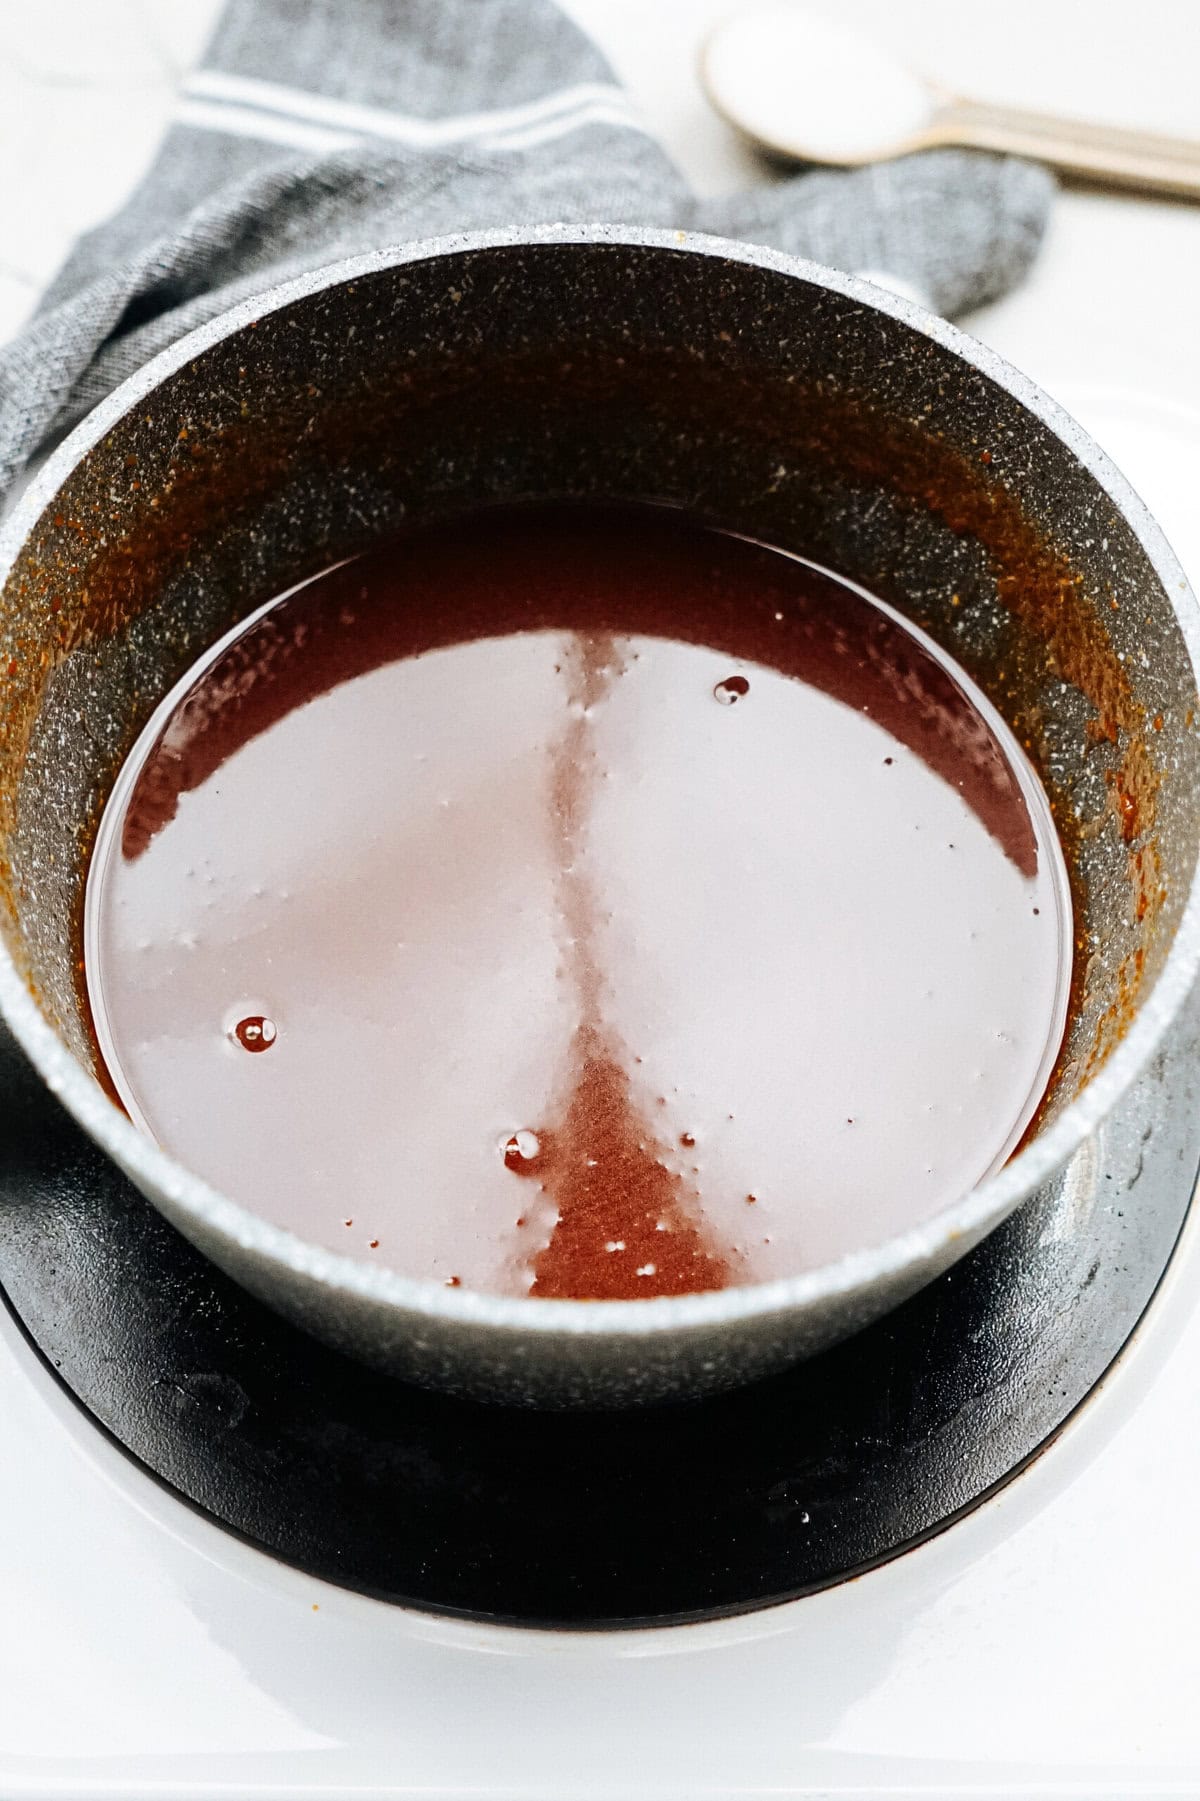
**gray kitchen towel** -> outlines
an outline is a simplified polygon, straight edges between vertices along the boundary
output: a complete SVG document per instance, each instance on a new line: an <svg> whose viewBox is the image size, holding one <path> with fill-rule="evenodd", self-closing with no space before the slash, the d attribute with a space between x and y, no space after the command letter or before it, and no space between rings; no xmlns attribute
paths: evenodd
<svg viewBox="0 0 1200 1801"><path fill-rule="evenodd" d="M847 270L881 272L914 288L947 315L995 298L1021 279L1039 244L1054 184L1040 167L963 152L931 152L849 173L811 172L715 200L698 200L638 117L599 51L550 0L231 0L202 66L184 83L173 125L149 174L120 214L81 240L23 333L0 351L0 493L35 453L156 352L242 297L340 257L432 235L478 227L588 220L681 227L752 240Z"/></svg>

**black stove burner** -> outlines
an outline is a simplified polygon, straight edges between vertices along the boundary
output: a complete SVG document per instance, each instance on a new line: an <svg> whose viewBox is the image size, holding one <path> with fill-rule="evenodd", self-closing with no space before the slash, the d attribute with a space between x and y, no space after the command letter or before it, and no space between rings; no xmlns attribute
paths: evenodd
<svg viewBox="0 0 1200 1801"><path fill-rule="evenodd" d="M7 1128L0 1158L0 1276L15 1316L76 1398L142 1464L222 1526L311 1574L397 1602L489 1620L580 1627L665 1623L747 1610L825 1587L894 1555L948 1524L1021 1468L1053 1435L1115 1358L1154 1292L1185 1216L1200 1152L1200 1109L1195 1095L1200 1015L1194 996L1185 1021L1127 1104L1045 1201L1024 1209L956 1268L881 1323L791 1373L714 1400L629 1414L535 1414L474 1405L409 1388L360 1368L283 1323L208 1265L88 1143L40 1086L6 1036L0 1046L0 1099Z"/></svg>

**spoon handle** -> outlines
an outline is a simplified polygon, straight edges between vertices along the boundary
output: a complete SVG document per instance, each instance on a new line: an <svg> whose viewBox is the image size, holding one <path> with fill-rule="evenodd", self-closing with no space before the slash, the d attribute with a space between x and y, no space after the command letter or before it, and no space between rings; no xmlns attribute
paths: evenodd
<svg viewBox="0 0 1200 1801"><path fill-rule="evenodd" d="M1092 183L1200 201L1200 141L1061 117L957 98L948 101L935 116L924 142L950 143L1022 156L1049 163L1070 176Z"/></svg>

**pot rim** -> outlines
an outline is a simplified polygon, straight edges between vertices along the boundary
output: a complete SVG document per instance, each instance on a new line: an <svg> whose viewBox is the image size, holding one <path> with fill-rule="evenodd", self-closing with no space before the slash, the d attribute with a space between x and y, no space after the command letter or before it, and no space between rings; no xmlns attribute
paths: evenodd
<svg viewBox="0 0 1200 1801"><path fill-rule="evenodd" d="M317 1246L261 1218L206 1183L143 1135L75 1058L43 1016L4 946L0 943L0 1012L49 1088L101 1148L172 1214L335 1294L462 1327L488 1327L509 1332L609 1338L699 1329L809 1309L821 1302L891 1283L906 1270L941 1261L956 1239L968 1249L1051 1177L1095 1130L1145 1068L1187 993L1200 961L1200 864L1167 957L1152 992L1107 1062L1052 1126L991 1177L927 1221L885 1241L799 1275L698 1294L639 1300L588 1301L499 1296L412 1277ZM106 433L168 377L214 345L271 312L356 279L444 256L494 249L605 245L705 256L806 281L885 314L957 355L1009 394L1056 435L1111 499L1134 532L1169 596L1194 669L1200 672L1200 607L1162 531L1140 498L1096 443L1066 411L990 348L910 301L863 279L772 250L699 233L608 224L558 224L449 234L334 262L241 301L163 350L98 404L55 450L21 496L0 532L0 586L7 580L27 536L64 480Z"/></svg>

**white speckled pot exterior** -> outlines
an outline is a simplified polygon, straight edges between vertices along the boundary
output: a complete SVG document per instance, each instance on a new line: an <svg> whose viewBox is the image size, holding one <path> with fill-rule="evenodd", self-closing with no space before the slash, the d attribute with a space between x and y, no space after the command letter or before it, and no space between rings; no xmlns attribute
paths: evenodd
<svg viewBox="0 0 1200 1801"><path fill-rule="evenodd" d="M962 333L866 283L762 250L682 234L611 227L549 227L442 240L327 269L241 307L177 345L111 397L62 445L21 501L0 542L0 900L0 1007L52 1091L165 1215L235 1279L323 1339L410 1379L514 1403L593 1406L695 1394L778 1368L859 1328L933 1278L1072 1162L1148 1060L1187 992L1196 964L1200 767L1195 722L1200 615L1173 556L1144 507L1087 436L1031 384ZM414 1280L301 1243L208 1187L138 1133L96 1081L79 992L77 925L90 833L121 758L160 696L208 642L267 597L401 524L496 500L594 495L667 501L813 556L897 603L969 668L1029 744L1057 810L1075 877L1079 954L1068 1050L1036 1132L1002 1172L935 1219L896 1239L794 1279L684 1298L596 1303L503 1299Z"/></svg>

